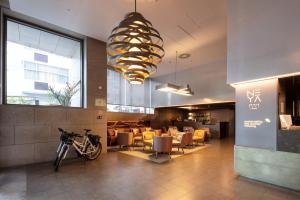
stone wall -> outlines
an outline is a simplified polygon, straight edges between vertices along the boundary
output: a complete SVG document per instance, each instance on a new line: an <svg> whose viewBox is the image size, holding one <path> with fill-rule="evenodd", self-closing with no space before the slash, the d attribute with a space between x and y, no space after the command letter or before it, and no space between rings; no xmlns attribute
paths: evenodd
<svg viewBox="0 0 300 200"><path fill-rule="evenodd" d="M265 182L289 188L296 190L300 190L300 154L275 151L253 148L239 146L235 146L234 151L234 162L236 172L243 176Z"/></svg>
<svg viewBox="0 0 300 200"><path fill-rule="evenodd" d="M106 105L103 107L95 107L95 98L102 98L106 100L106 43L90 38L86 38L85 42L86 46L85 87L85 108L69 108L58 106L34 106L12 105L0 105L0 167L5 167L29 164L42 162L51 161L55 158L56 149L59 141L59 134L57 128L60 127L70 131L78 132L82 133L84 128L92 129L94 133L101 135L102 137L103 152L106 152L107 137L106 134ZM102 89L98 89L100 85Z"/></svg>

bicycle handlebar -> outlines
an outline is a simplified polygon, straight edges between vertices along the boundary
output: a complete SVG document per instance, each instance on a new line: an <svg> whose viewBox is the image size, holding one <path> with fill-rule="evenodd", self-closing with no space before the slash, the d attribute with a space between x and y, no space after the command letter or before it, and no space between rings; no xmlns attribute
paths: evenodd
<svg viewBox="0 0 300 200"><path fill-rule="evenodd" d="M63 128L58 128L59 131L63 134L67 134L68 136L75 137L84 137L80 134L72 132L68 132L62 129Z"/></svg>

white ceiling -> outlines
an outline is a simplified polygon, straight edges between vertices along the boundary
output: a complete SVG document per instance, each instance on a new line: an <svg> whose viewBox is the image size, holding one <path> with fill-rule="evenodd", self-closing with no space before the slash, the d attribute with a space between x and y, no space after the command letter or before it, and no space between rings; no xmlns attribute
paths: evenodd
<svg viewBox="0 0 300 200"><path fill-rule="evenodd" d="M164 40L166 54L161 65L160 65L156 76L168 74L174 72L175 52L182 53L190 53L191 57L185 60L179 59L178 64L177 71L183 70L220 61L221 60L226 60L226 26L227 22L225 0L137 0L137 11L143 14L145 18L151 21L154 26L161 34ZM65 28L104 41L106 41L111 31L123 18L126 13L133 11L134 7L134 0L25 0L10 0L11 9L24 14Z"/></svg>

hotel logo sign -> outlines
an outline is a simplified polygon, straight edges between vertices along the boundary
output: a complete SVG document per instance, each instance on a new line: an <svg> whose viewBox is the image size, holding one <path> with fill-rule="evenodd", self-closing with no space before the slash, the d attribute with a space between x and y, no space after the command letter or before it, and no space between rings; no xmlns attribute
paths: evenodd
<svg viewBox="0 0 300 200"><path fill-rule="evenodd" d="M261 101L261 90L259 89L253 89L251 90L247 90L247 94L246 95L248 99L249 103L248 106L250 110L255 110L259 109Z"/></svg>

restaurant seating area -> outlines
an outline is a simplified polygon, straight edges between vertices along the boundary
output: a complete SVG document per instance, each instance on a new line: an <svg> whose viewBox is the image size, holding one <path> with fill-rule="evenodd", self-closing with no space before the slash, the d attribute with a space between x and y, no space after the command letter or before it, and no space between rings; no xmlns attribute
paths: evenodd
<svg viewBox="0 0 300 200"><path fill-rule="evenodd" d="M183 154L185 153L185 149L191 149L198 146L204 146L211 138L209 128L199 128L195 130L193 127L183 127L183 131L179 131L176 126L169 126L166 130L165 128L159 129L154 129L148 126L144 126L141 124L138 126L130 127L130 125L119 122L119 124L124 124L118 126L112 127L108 127L107 132L108 144L108 148L113 149L131 151L140 150L142 147L142 151L147 153L152 152L156 158L161 154L165 154L172 155L175 151L180 152Z"/></svg>

